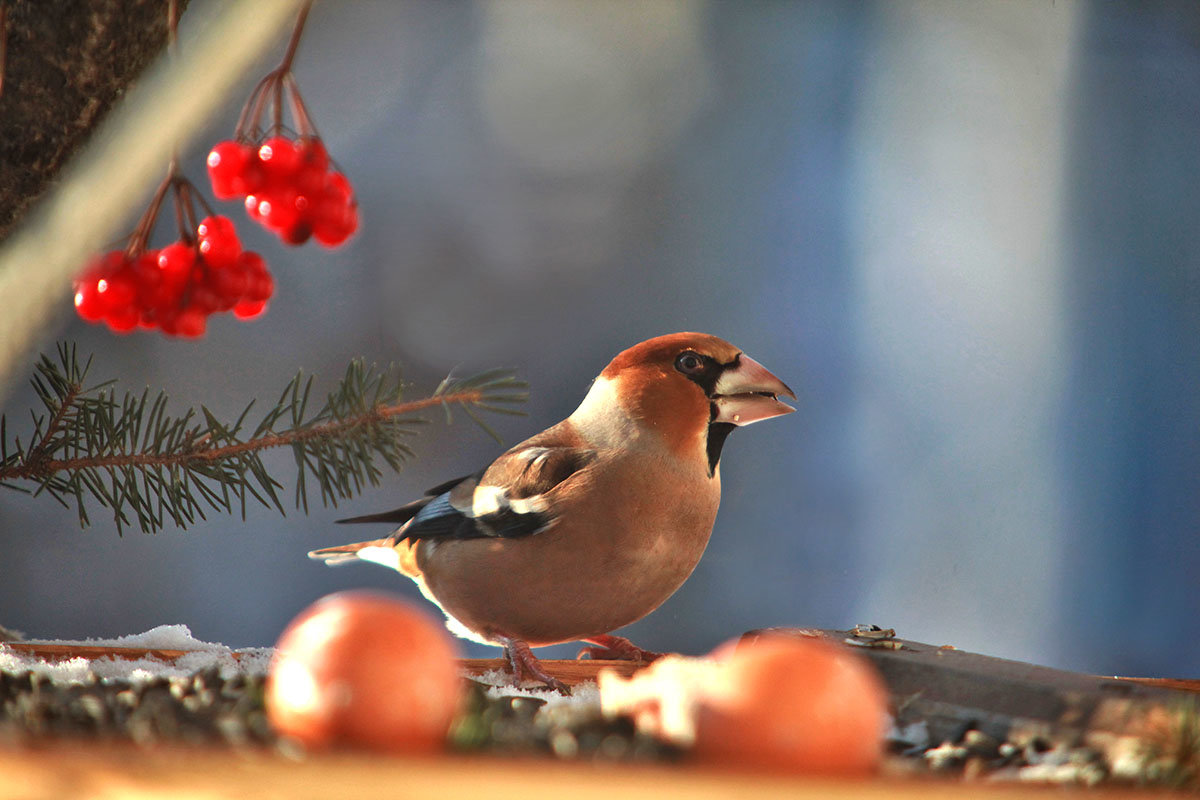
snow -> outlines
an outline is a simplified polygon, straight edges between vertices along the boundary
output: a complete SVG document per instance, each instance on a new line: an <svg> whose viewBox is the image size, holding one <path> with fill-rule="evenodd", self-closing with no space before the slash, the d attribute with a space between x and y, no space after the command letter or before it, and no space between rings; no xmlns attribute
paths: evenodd
<svg viewBox="0 0 1200 800"><path fill-rule="evenodd" d="M197 640L185 624L158 626L142 633L107 639L65 640L24 640L23 644L64 645L99 647L119 647L186 651L184 655L172 661L152 657L129 659L107 657L96 659L79 658L57 661L50 661L0 645L0 671L13 673L29 671L47 678L57 684L81 684L97 678L101 680L120 680L141 683L157 678L186 677L198 671L216 667L225 678L238 674L266 674L274 650L270 648L248 648L235 651L222 644Z"/></svg>
<svg viewBox="0 0 1200 800"><path fill-rule="evenodd" d="M81 684L97 679L104 681L126 681L137 684L160 678L186 677L198 671L216 667L224 679L239 673L255 675L267 674L274 648L249 648L234 650L222 644L202 641L194 637L187 625L167 623L144 632L110 639L63 640L22 639L21 644L137 648L141 649L186 651L180 658L169 661L154 657L127 659L108 657L93 659L79 657L66 660L50 661L0 645L0 671L12 673L31 672L43 676L56 684ZM525 688L510 686L511 677L499 669L474 677L490 687L486 690L490 696L521 696L545 700L548 707L568 703L600 705L599 689L593 681L574 686L571 697L541 687Z"/></svg>
<svg viewBox="0 0 1200 800"><path fill-rule="evenodd" d="M54 640L28 639L23 642L30 644L37 644L106 647L122 647L167 650L190 650L229 651L223 644L204 642L195 638L186 624L160 625L145 632L118 637L114 639Z"/></svg>
<svg viewBox="0 0 1200 800"><path fill-rule="evenodd" d="M581 705L600 705L600 691L595 681L584 682L571 687L571 695L562 695L547 687L536 685L520 687L511 685L511 675L501 670L492 670L472 677L487 686L486 693L489 697L528 697L545 701L545 707L550 708L567 703Z"/></svg>

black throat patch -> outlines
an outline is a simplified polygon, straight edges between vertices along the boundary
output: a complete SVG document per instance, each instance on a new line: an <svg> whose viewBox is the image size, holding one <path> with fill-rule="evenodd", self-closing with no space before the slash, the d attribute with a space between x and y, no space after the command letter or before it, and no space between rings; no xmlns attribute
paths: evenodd
<svg viewBox="0 0 1200 800"><path fill-rule="evenodd" d="M726 438L737 426L732 423L715 421L709 423L707 434L706 449L708 460L710 478L714 475Z"/></svg>

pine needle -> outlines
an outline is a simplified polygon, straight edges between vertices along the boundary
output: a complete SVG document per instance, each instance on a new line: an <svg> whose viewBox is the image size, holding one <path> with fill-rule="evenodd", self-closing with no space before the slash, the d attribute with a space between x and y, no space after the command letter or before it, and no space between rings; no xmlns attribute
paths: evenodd
<svg viewBox="0 0 1200 800"><path fill-rule="evenodd" d="M291 447L296 468L294 507L307 512L310 490L327 506L334 506L381 482L384 465L396 472L414 455L404 440L426 421L416 414L441 405L449 423L452 407L458 407L493 437L498 438L480 413L520 414L514 406L527 400L526 385L506 370L492 370L465 378L445 378L430 397L405 402L399 371L393 365L381 370L358 359L350 363L343 378L314 413L314 377L298 373L281 391L278 402L264 413L248 438L240 438L255 402L249 402L236 420L226 425L204 406L175 417L168 413L166 393L127 394L118 402L112 380L85 389L91 357L81 366L73 345L59 344L57 361L43 354L31 380L44 413L31 412L33 433L26 444L9 437L7 420L0 414L0 487L28 493L48 495L66 507L76 507L81 527L89 526L88 504L109 508L119 533L135 523L144 533L158 532L167 522L184 529L212 511L245 515L248 498L285 514L278 492L284 485L268 471L260 454L270 448Z"/></svg>

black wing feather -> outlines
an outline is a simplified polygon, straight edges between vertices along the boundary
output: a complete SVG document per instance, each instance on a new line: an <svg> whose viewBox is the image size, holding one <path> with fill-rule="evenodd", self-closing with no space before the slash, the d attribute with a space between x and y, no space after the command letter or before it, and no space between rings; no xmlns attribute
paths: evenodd
<svg viewBox="0 0 1200 800"><path fill-rule="evenodd" d="M482 473L442 484L446 490L434 497L423 499L389 541L394 543L406 539L431 539L518 538L536 534L546 529L554 521L553 511L545 495L595 459L595 451L579 448L553 447L527 447L509 453ZM493 507L483 514L476 511L476 491L482 488L484 494L494 496Z"/></svg>
<svg viewBox="0 0 1200 800"><path fill-rule="evenodd" d="M396 509L371 514L336 520L338 524L376 523L386 522L399 525L409 521L430 503L449 492L452 488L469 479L481 477L482 472L471 475L463 476L445 482L426 491L423 497Z"/></svg>

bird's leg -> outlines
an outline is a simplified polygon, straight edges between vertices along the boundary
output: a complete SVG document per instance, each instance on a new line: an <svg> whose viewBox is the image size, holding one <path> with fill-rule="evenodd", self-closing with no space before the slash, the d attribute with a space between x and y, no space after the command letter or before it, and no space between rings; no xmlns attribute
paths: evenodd
<svg viewBox="0 0 1200 800"><path fill-rule="evenodd" d="M527 679L540 681L550 688L564 695L571 695L571 691L565 683L546 672L525 641L508 636L493 634L490 638L504 648L505 657L518 686Z"/></svg>
<svg viewBox="0 0 1200 800"><path fill-rule="evenodd" d="M625 638L606 634L585 638L582 640L594 646L582 648L576 658L582 658L612 660L627 660L642 663L650 663L662 657L662 653L645 650L636 646L629 640Z"/></svg>

